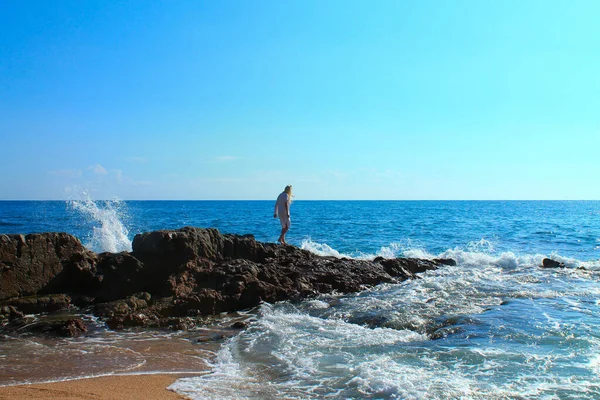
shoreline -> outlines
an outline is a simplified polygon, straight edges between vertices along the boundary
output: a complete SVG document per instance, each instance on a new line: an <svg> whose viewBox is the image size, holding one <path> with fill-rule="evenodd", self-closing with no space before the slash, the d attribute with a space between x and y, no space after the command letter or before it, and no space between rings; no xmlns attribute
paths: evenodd
<svg viewBox="0 0 600 400"><path fill-rule="evenodd" d="M159 373L112 375L108 375L42 383L22 384L7 386L0 386L0 400L28 399L37 400L47 399L58 400L116 400L120 399L135 400L188 400L189 398L168 389L176 380L182 377L198 376L199 372L180 373L164 373Z"/></svg>

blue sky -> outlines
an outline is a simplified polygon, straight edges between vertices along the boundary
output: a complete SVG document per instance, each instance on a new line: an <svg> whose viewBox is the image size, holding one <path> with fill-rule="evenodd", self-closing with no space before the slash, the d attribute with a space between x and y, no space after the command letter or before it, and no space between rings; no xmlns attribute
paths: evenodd
<svg viewBox="0 0 600 400"><path fill-rule="evenodd" d="M76 197L84 190L96 198L145 199L274 199L287 183L293 185L297 199L600 199L600 23L600 1L426 1L112 1L38 1L2 1L0 9L0 199L62 199Z"/></svg>

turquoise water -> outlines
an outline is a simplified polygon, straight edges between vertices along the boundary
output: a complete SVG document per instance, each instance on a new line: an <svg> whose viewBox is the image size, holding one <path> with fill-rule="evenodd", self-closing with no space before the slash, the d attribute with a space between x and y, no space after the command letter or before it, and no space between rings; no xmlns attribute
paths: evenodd
<svg viewBox="0 0 600 400"><path fill-rule="evenodd" d="M296 201L292 206L292 225L287 241L319 254L365 258L379 256L452 257L459 265L425 273L420 279L396 285L384 285L353 295L331 295L294 304L263 305L251 318L250 327L222 344L209 374L177 380L173 388L194 398L318 398L491 399L520 398L561 399L600 399L600 202L596 201ZM94 251L128 251L134 234L150 230L178 228L186 225L217 228L226 233L254 234L259 241L276 241L280 224L272 216L274 201L156 201L102 202L87 200L72 202L0 202L0 233L24 233L44 231L65 231L73 234ZM548 270L537 268L545 256L564 262L566 269Z"/></svg>

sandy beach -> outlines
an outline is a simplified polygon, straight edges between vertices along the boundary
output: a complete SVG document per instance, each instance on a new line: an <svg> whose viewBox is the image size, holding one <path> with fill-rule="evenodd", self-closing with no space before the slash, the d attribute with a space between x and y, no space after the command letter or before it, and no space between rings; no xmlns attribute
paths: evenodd
<svg viewBox="0 0 600 400"><path fill-rule="evenodd" d="M182 400L187 398L166 389L180 377L190 375L178 374L148 374L146 375L117 375L49 383L0 387L0 400L42 399L63 400Z"/></svg>

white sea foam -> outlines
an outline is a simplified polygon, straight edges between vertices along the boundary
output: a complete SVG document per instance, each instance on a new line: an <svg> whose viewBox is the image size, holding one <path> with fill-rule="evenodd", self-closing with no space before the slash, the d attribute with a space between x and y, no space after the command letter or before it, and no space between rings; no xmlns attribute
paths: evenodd
<svg viewBox="0 0 600 400"><path fill-rule="evenodd" d="M278 307L265 304L261 308L260 318L254 321L244 334L229 341L220 352L212 374L199 377L180 379L170 388L195 399L207 399L217 397L225 399L252 398L285 398L304 398L315 388L323 385L327 378L319 378L323 372L340 376L346 376L356 363L355 349L370 348L426 340L426 336L410 331L385 328L370 329L360 325L350 324L338 319L327 319L311 316L290 307ZM245 366L239 360L247 360L264 366L263 372ZM282 375L288 378L281 382Z"/></svg>
<svg viewBox="0 0 600 400"><path fill-rule="evenodd" d="M496 252L493 241L482 238L481 240L468 243L464 248L449 249L438 254L433 254L420 246L412 247L411 241L399 242L394 242L382 247L374 254L358 252L346 253L339 251L326 243L319 243L307 238L301 241L301 248L321 256L330 256L338 258L347 258L371 260L376 257L391 258L402 257L426 259L449 258L456 260L461 266L479 266L492 265L507 269L515 269L527 267L537 267L541 265L544 258L550 258L563 263L568 268L574 269L580 267L590 270L600 270L600 260L586 261L581 261L577 259L563 256L557 253L545 254L528 254L522 255L511 252Z"/></svg>
<svg viewBox="0 0 600 400"><path fill-rule="evenodd" d="M597 349L593 324L571 323L582 315L596 318L597 280L593 272L577 270L582 262L555 254L520 255L510 252L498 252L493 242L485 239L433 255L419 245L413 248L402 242L390 243L375 254L346 254L328 245L307 239L301 247L317 254L362 259L383 257L454 258L458 264L421 274L420 279L392 285L381 285L358 294L326 296L297 304L263 305L246 330L228 342L221 350L211 373L201 377L180 379L171 388L194 399L286 398L291 399L317 398L488 399L519 398L600 398L600 385L596 382L600 363L593 355ZM565 269L546 270L538 267L546 256L567 264ZM572 376L561 371L576 367L578 375Z"/></svg>
<svg viewBox="0 0 600 400"><path fill-rule="evenodd" d="M400 242L394 242L382 247L376 253L366 253L358 251L349 253L340 252L326 243L320 243L313 241L310 237L302 240L300 248L311 252L320 256L330 256L338 258L347 258L371 260L377 257L389 258L404 257L423 258L428 259L436 257L426 252L424 249L411 247L412 241Z"/></svg>
<svg viewBox="0 0 600 400"><path fill-rule="evenodd" d="M84 192L84 198L79 200L71 200L69 203L73 209L81 213L88 222L92 224L92 234L86 246L96 252L110 252L131 251L131 241L128 237L129 233L122 221L124 214L123 208L124 204L120 200L102 201L94 201Z"/></svg>
<svg viewBox="0 0 600 400"><path fill-rule="evenodd" d="M307 250L317 255L322 256L332 256L338 258L353 258L353 256L349 254L344 254L339 252L328 245L329 244L315 242L308 238L303 240L302 240L300 248Z"/></svg>
<svg viewBox="0 0 600 400"><path fill-rule="evenodd" d="M592 398L599 393L600 387L592 378L573 378L554 374L556 363L567 363L574 356L540 352L535 347L525 346L521 353L515 345L518 337L513 338L509 351L501 341L488 341L484 347L468 341L458 347L442 342L438 346L424 335L409 331L380 328L371 329L335 318L314 317L288 305L262 305L260 314L243 333L227 342L221 351L211 373L200 377L186 378L177 381L170 388L193 399L289 398L392 398L415 399L425 398L440 399L460 398L467 399L493 399L529 397L552 398L552 394L563 390L565 399L576 393L583 393L585 398ZM598 357L591 357L588 363L575 366L593 371L598 371ZM420 313L417 308L410 313Z"/></svg>

